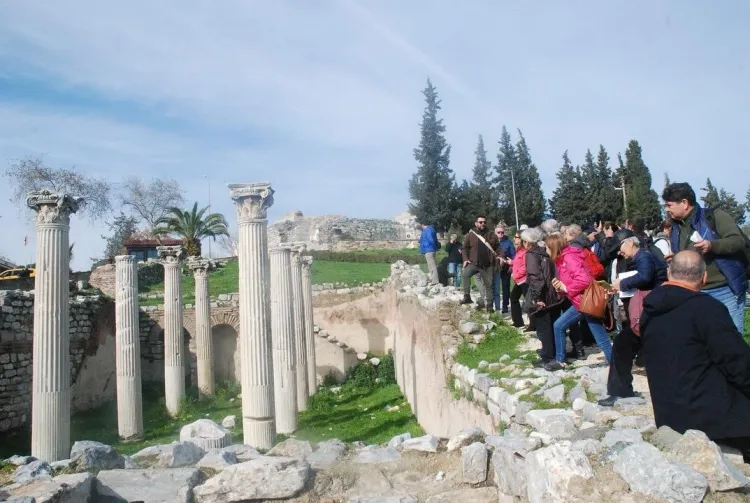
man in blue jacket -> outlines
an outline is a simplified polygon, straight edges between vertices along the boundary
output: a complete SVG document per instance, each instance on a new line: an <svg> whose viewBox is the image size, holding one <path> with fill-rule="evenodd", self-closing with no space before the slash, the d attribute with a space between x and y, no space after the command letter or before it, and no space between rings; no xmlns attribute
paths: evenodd
<svg viewBox="0 0 750 503"><path fill-rule="evenodd" d="M428 266L430 279L430 284L438 284L439 280L437 265L435 257L436 252L440 249L441 245L437 237L437 234L434 228L430 225L422 223L421 226L422 230L419 241L420 243L420 253L425 255L426 261Z"/></svg>
<svg viewBox="0 0 750 503"><path fill-rule="evenodd" d="M496 311L501 309L500 294L502 289L502 314L508 314L510 301L510 282L511 276L509 268L509 264L515 256L515 247L512 241L506 235L507 228L503 223L496 225L495 234L498 240L495 251L498 255L504 259L504 264L496 269L493 282L494 306Z"/></svg>
<svg viewBox="0 0 750 503"><path fill-rule="evenodd" d="M688 183L674 183L665 188L662 195L668 214L672 221L670 236L671 250L675 253L686 250L695 251L702 255L706 263L708 279L702 289L703 292L717 299L726 306L740 334L744 332L744 310L748 279L747 275L748 243L737 225L729 214L719 209L703 208L697 203L695 192Z"/></svg>

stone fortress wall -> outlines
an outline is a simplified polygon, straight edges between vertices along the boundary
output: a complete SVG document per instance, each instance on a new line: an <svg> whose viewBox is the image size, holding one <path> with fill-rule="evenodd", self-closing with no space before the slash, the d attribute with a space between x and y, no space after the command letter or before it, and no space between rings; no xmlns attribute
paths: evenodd
<svg viewBox="0 0 750 503"><path fill-rule="evenodd" d="M404 213L392 219L360 219L334 215L311 217L304 216L300 210L287 214L278 221L268 227L269 246L273 247L281 243L305 244L311 250L354 251L362 249L400 248L415 247L421 232L414 217L408 213Z"/></svg>

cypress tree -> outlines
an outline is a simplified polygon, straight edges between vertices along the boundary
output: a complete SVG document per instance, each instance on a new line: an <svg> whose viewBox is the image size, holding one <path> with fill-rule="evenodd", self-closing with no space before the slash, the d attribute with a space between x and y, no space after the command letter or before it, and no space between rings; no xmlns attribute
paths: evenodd
<svg viewBox="0 0 750 503"><path fill-rule="evenodd" d="M625 152L625 163L618 154L620 165L617 175L618 180L624 180L627 199L627 215L623 215L624 218L632 218L638 216L644 219L646 228L651 229L657 228L662 220L662 211L659 196L652 188L652 178L649 170L642 158L642 148L636 140L631 140Z"/></svg>
<svg viewBox="0 0 750 503"><path fill-rule="evenodd" d="M728 213L735 221L739 225L743 225L745 221L746 206L738 202L734 194L728 192L722 188L716 188L708 178L705 186L702 190L706 193L701 198L704 206L715 209L720 209Z"/></svg>
<svg viewBox="0 0 750 503"><path fill-rule="evenodd" d="M567 223L583 223L591 209L584 196L586 190L580 169L573 166L569 158L567 149L562 156L563 164L556 174L558 180L558 184L549 203L552 216L560 222Z"/></svg>
<svg viewBox="0 0 750 503"><path fill-rule="evenodd" d="M455 219L453 213L457 206L455 177L449 166L450 160L450 146L444 137L445 129L442 119L438 118L438 113L441 108L437 90L428 78L427 86L423 91L426 103L421 126L421 138L419 147L414 149L414 156L418 164L417 170L412 177L409 184L409 192L412 201L409 205L409 211L421 222L431 224L439 231L446 231Z"/></svg>
<svg viewBox="0 0 750 503"><path fill-rule="evenodd" d="M498 199L498 215L500 219L507 223L511 223L515 224L515 211L514 207L513 182L515 175L514 171L516 164L516 152L506 127L503 126L500 140L499 141L499 150L497 156L497 164L495 167L495 175L493 179L493 186ZM516 190L516 199L519 194Z"/></svg>
<svg viewBox="0 0 750 503"><path fill-rule="evenodd" d="M614 175L609 165L609 157L607 152L603 145L600 144L596 162L596 179L599 181L598 190L590 204L596 211L604 220L616 220L623 212L623 199L621 195L615 188L615 184Z"/></svg>
<svg viewBox="0 0 750 503"><path fill-rule="evenodd" d="M516 164L515 177L519 224L525 223L530 226L535 226L541 224L546 208L546 201L543 194L541 181L538 170L532 160L528 146L522 132L518 130L519 139L516 145Z"/></svg>

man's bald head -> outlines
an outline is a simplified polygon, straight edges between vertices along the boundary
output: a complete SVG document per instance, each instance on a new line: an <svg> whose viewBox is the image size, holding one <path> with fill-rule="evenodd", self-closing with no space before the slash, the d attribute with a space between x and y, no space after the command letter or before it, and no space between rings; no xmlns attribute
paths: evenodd
<svg viewBox="0 0 750 503"><path fill-rule="evenodd" d="M705 283L706 271L706 264L701 255L694 251L682 251L673 256L669 269L668 274L670 281L679 281L693 286L699 288Z"/></svg>

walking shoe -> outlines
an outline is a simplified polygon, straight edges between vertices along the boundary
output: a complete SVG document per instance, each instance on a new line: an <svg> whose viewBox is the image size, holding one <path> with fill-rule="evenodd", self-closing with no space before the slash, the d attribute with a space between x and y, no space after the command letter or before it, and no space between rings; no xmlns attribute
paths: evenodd
<svg viewBox="0 0 750 503"><path fill-rule="evenodd" d="M466 296L466 294L460 303L462 305L470 304L474 302L473 301L470 296Z"/></svg>
<svg viewBox="0 0 750 503"><path fill-rule="evenodd" d="M606 407L614 407L615 403L620 397L614 396L608 396L607 398L600 400L597 402L599 406Z"/></svg>
<svg viewBox="0 0 750 503"><path fill-rule="evenodd" d="M551 361L544 365L543 366L544 369L548 371L553 371L562 370L566 368L567 364L556 360L551 360Z"/></svg>
<svg viewBox="0 0 750 503"><path fill-rule="evenodd" d="M495 312L494 308L491 304L490 306L486 308L487 313L491 314Z"/></svg>
<svg viewBox="0 0 750 503"><path fill-rule="evenodd" d="M572 359L583 360L587 359L583 343L579 342L575 343L572 351L566 354L566 358Z"/></svg>
<svg viewBox="0 0 750 503"><path fill-rule="evenodd" d="M526 326L523 331L525 333L531 333L536 331L530 327L532 326Z"/></svg>

